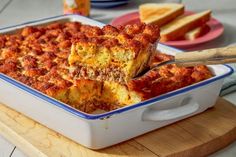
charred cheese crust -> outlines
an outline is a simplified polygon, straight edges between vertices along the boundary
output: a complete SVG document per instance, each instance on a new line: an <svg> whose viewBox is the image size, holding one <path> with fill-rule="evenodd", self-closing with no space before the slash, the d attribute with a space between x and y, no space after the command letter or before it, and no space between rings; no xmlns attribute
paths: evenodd
<svg viewBox="0 0 236 157"><path fill-rule="evenodd" d="M75 67L76 71L76 76L79 78L84 78L102 81L113 81L121 83L126 83L140 72L147 67L147 63L152 53L155 52L157 40L159 39L159 28L155 25L137 24L132 25L128 25L124 27L116 28L112 26L108 25L102 28L103 29L97 28L95 32L96 34L89 35L89 37L78 38L78 39L73 41L73 44L71 49L71 53L69 57L69 64Z"/></svg>
<svg viewBox="0 0 236 157"><path fill-rule="evenodd" d="M135 81L130 81L126 84L122 84L106 81L102 82L94 80L82 79L77 79L73 73L73 67L70 67L68 60L70 53L72 42L76 40L83 39L85 35L88 38L94 38L91 36L96 35L98 28L91 26L83 25L77 22L67 22L65 23L55 23L42 26L30 27L26 27L20 31L14 34L0 35L0 72L9 76L48 95L84 112L91 113L98 109L108 111L136 103L141 101L164 93L208 78L212 76L209 70L204 66L200 66L189 68L179 68L173 65L172 66L162 67L159 71L154 71L147 76ZM152 63L160 62L169 59L172 57L161 53L152 56ZM125 28L128 36L133 31L132 26L128 26L131 28ZM109 36L109 28L105 33ZM131 51L135 53L140 51ZM134 56L139 54L133 53Z"/></svg>

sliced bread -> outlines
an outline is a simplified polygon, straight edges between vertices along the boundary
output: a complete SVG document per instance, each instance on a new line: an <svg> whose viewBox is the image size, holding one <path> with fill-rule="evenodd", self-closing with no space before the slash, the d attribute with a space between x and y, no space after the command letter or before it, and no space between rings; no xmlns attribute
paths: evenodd
<svg viewBox="0 0 236 157"><path fill-rule="evenodd" d="M185 34L189 31L197 27L204 25L210 19L211 15L211 11L209 10L187 16L178 17L178 18L172 21L166 25L162 27L161 28L161 37L160 41L163 42L174 40L179 38Z"/></svg>
<svg viewBox="0 0 236 157"><path fill-rule="evenodd" d="M158 3L160 4L154 3L148 3L140 5L139 10L140 18L141 22L143 22L147 24L152 23L156 24L160 27L176 18L184 13L184 6L183 4L169 3Z"/></svg>
<svg viewBox="0 0 236 157"><path fill-rule="evenodd" d="M205 24L202 26L200 26L192 30L191 30L184 35L184 39L189 40L194 40L199 37L206 31L207 27L207 25Z"/></svg>

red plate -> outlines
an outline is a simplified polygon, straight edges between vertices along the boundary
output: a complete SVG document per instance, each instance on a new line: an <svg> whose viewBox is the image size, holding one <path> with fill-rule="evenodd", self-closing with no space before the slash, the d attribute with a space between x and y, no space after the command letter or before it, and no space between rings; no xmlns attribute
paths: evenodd
<svg viewBox="0 0 236 157"><path fill-rule="evenodd" d="M208 29L203 35L194 40L178 40L174 41L162 42L163 44L175 47L183 48L186 47L194 46L198 44L207 42L212 40L218 37L223 33L224 29L223 25L217 20L215 18L211 18L207 23ZM140 23L139 14L138 12L132 12L116 18L111 21L111 25L115 26L120 25L125 25L129 24ZM187 15L193 14L193 12L187 11L186 10L184 14Z"/></svg>

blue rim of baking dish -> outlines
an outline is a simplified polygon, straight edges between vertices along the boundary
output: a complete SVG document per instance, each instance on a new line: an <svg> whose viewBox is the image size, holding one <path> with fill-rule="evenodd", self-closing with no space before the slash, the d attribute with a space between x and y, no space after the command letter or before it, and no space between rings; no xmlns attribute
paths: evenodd
<svg viewBox="0 0 236 157"><path fill-rule="evenodd" d="M228 68L228 72L222 75L205 80L196 84L195 84L185 87L179 89L159 96L149 99L139 103L128 106L111 111L100 114L88 114L78 110L53 98L46 95L36 90L5 75L0 73L0 79L1 79L15 86L28 93L32 94L32 95L42 99L43 100L59 107L75 115L85 119L90 120L100 119L107 118L111 116L137 108L143 106L149 105L161 100L184 93L211 83L226 77L230 75L234 72L233 68L228 65L223 65ZM31 24L42 21L44 21L61 17L72 16L70 15L60 15L58 16L57 16L36 20L13 26L2 28L0 30L3 30L20 26L24 25ZM162 45L168 49L172 50L176 52L181 52L181 50L161 44L158 45ZM92 20L91 19L84 17L82 17L90 20ZM79 16L81 15L76 15Z"/></svg>

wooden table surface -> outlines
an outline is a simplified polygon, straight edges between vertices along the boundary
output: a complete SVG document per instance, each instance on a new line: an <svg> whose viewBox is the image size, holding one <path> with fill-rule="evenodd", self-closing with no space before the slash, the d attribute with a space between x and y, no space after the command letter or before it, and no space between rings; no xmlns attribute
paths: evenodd
<svg viewBox="0 0 236 157"><path fill-rule="evenodd" d="M100 157L112 156L135 157L137 156L142 157L148 156L153 157L199 157L208 155L228 145L236 140L236 107L223 99L218 99L216 105L212 108L198 115L186 119L162 128L110 147L99 150L92 150L84 147L36 122L20 113L0 104L0 134L7 138L11 142L17 146L21 150L30 157L79 157L77 156L89 157L93 156Z"/></svg>

